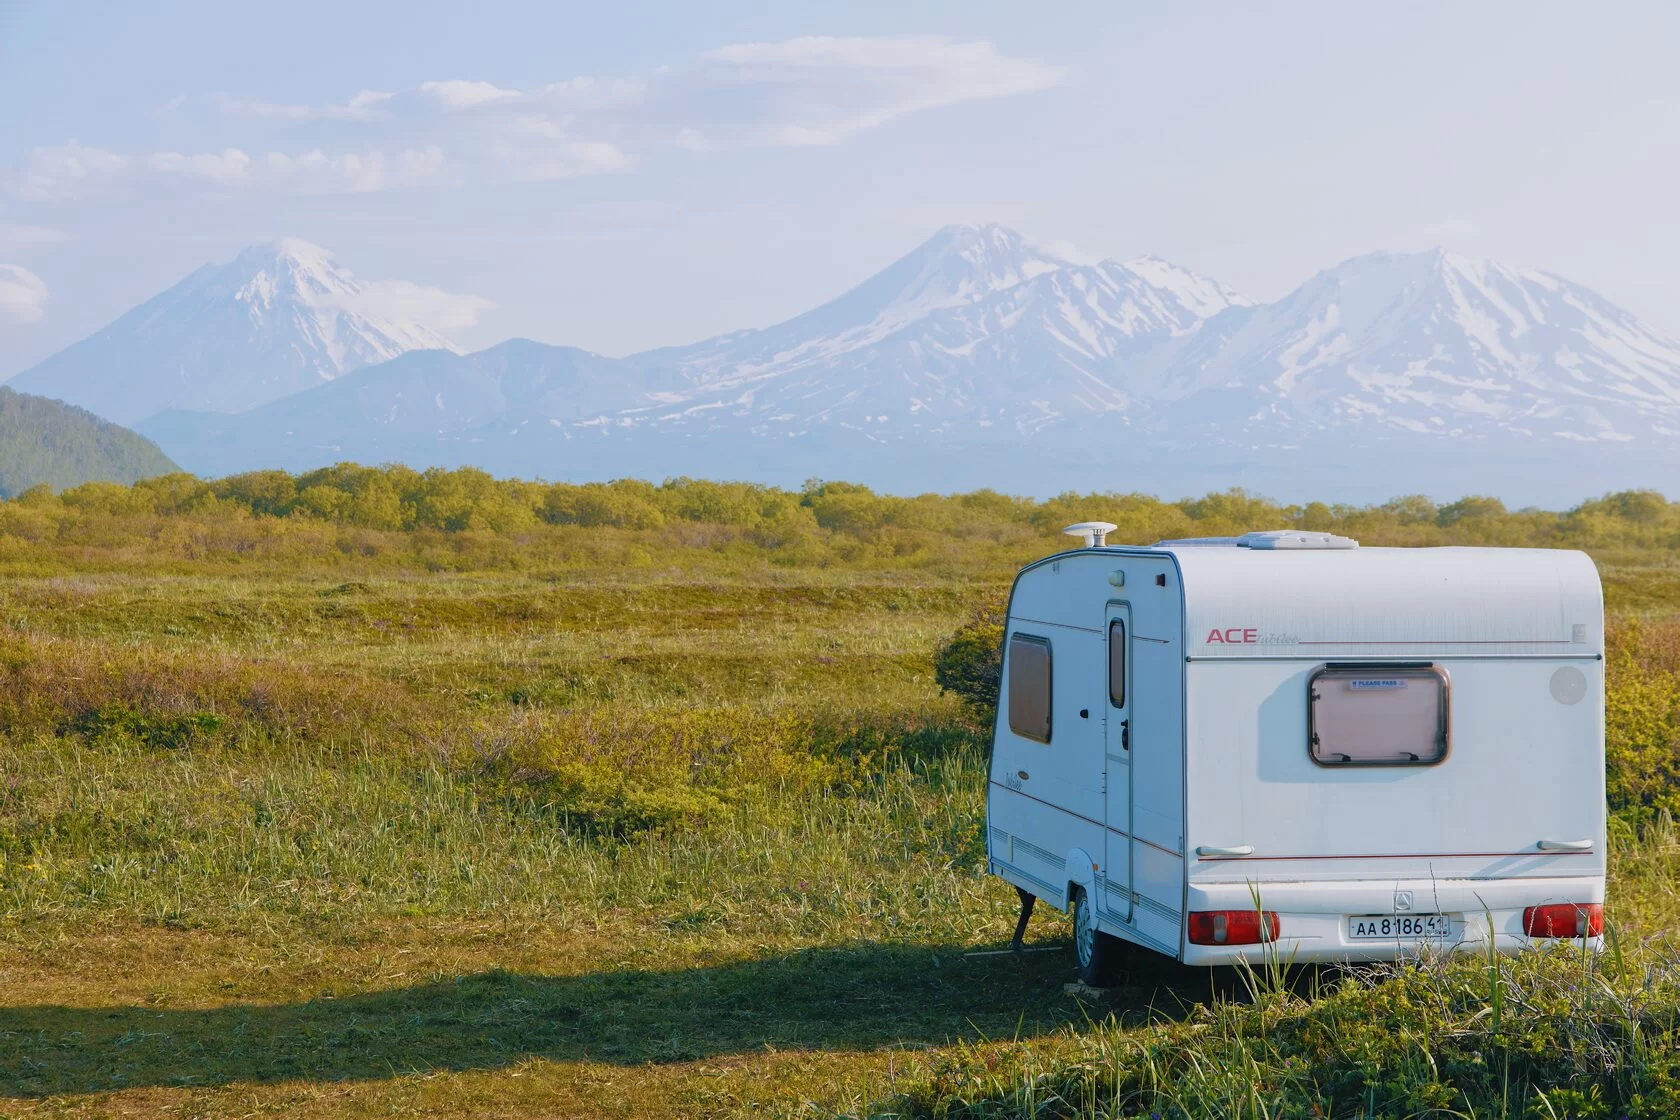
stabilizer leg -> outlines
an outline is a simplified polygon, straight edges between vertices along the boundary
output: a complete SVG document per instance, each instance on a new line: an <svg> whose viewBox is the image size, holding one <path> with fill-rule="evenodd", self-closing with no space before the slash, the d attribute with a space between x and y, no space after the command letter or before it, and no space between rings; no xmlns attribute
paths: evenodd
<svg viewBox="0 0 1680 1120"><path fill-rule="evenodd" d="M1011 945L1011 950L1016 953L1022 953L1025 933L1036 903L1036 896L1017 886L1017 892L1020 899L1021 908Z"/></svg>

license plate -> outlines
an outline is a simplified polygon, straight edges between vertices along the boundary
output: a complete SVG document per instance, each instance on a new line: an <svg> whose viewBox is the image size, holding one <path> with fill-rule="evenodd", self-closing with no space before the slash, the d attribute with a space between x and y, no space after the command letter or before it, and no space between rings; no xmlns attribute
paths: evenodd
<svg viewBox="0 0 1680 1120"><path fill-rule="evenodd" d="M1356 940L1435 939L1451 936L1451 920L1447 914L1411 914L1399 915L1351 916L1347 919L1349 939Z"/></svg>

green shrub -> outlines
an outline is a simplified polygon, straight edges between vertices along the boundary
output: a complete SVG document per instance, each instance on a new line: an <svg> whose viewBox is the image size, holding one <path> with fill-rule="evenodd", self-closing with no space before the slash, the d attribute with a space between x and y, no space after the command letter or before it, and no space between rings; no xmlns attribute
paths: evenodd
<svg viewBox="0 0 1680 1120"><path fill-rule="evenodd" d="M643 832L683 824L697 824L716 817L729 804L719 789L633 778L612 769L586 763L563 763L546 770L516 770L500 775L504 795L514 804L535 807L553 815L561 827L578 835L601 838L627 839Z"/></svg>
<svg viewBox="0 0 1680 1120"><path fill-rule="evenodd" d="M1612 810L1643 818L1662 812L1680 816L1680 628L1674 624L1656 625L1634 621L1613 627L1608 637L1606 708L1607 797Z"/></svg>
<svg viewBox="0 0 1680 1120"><path fill-rule="evenodd" d="M995 710L1000 690L1003 633L1007 615L1007 594L995 593L987 597L968 620L936 649L933 659L935 679L942 692L955 694L977 715L988 715Z"/></svg>
<svg viewBox="0 0 1680 1120"><path fill-rule="evenodd" d="M519 735L501 740L480 751L475 776L508 799L555 814L562 826L583 834L623 838L652 829L705 822L744 799L769 804L795 804L799 798L832 793L855 795L876 786L883 775L901 764L922 765L972 747L972 729L934 717L881 717L855 712L815 714L785 710L761 711L739 706L662 710L607 707L578 711L532 712Z"/></svg>
<svg viewBox="0 0 1680 1120"><path fill-rule="evenodd" d="M225 718L210 712L175 714L139 711L123 705L107 705L83 714L71 722L67 730L79 735L89 742L99 744L132 744L157 749L177 750L203 744L215 739L227 724Z"/></svg>

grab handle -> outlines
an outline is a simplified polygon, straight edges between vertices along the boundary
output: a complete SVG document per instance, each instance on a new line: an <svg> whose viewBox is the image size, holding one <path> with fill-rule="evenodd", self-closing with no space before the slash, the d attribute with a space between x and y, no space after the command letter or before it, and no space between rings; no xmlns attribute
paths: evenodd
<svg viewBox="0 0 1680 1120"><path fill-rule="evenodd" d="M1542 851L1569 852L1579 852L1592 850L1593 840L1553 840L1543 839L1537 842L1537 847Z"/></svg>
<svg viewBox="0 0 1680 1120"><path fill-rule="evenodd" d="M1253 845L1241 845L1229 847L1209 846L1200 846L1196 848L1196 855L1203 857L1240 857L1252 855L1254 851Z"/></svg>

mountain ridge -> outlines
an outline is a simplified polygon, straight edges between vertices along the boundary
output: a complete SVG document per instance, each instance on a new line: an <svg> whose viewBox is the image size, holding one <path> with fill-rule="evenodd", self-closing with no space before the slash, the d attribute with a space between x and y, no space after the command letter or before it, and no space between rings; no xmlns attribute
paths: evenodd
<svg viewBox="0 0 1680 1120"><path fill-rule="evenodd" d="M11 497L43 483L61 490L95 480L127 484L180 469L152 441L74 406L0 386L0 497Z"/></svg>
<svg viewBox="0 0 1680 1120"><path fill-rule="evenodd" d="M1680 342L1663 338L1626 311L1565 278L1437 250L1408 254L1373 252L1320 272L1279 301L1214 318L1179 350L1160 356L1157 398L1183 402L1208 389L1249 394L1256 407L1251 420L1278 428L1315 430L1366 425L1463 438L1506 436L1576 440L1666 440L1680 433Z"/></svg>
<svg viewBox="0 0 1680 1120"><path fill-rule="evenodd" d="M1391 461L1403 472L1421 458L1469 447L1499 448L1505 462L1569 444L1670 455L1680 430L1680 346L1596 294L1557 275L1436 251L1365 254L1324 269L1278 300L1261 303L1158 257L1096 260L1038 245L1001 225L947 226L898 260L816 308L778 323L618 358L517 339L469 355L435 350L407 353L233 416L171 411L139 425L194 469L216 472L255 466L308 466L338 458L469 463L532 476L734 472L756 477L802 469L836 478L889 463L902 476L937 470L962 486L965 461L976 479L1166 469L1189 454L1250 480L1296 469L1294 464Z"/></svg>
<svg viewBox="0 0 1680 1120"><path fill-rule="evenodd" d="M416 349L455 349L446 339L419 324L379 313L368 306L368 290L320 247L293 237L247 248L226 263L205 265L89 336L8 380L11 388L66 401L120 423L132 424L165 409L187 406L234 412L252 408Z"/></svg>

